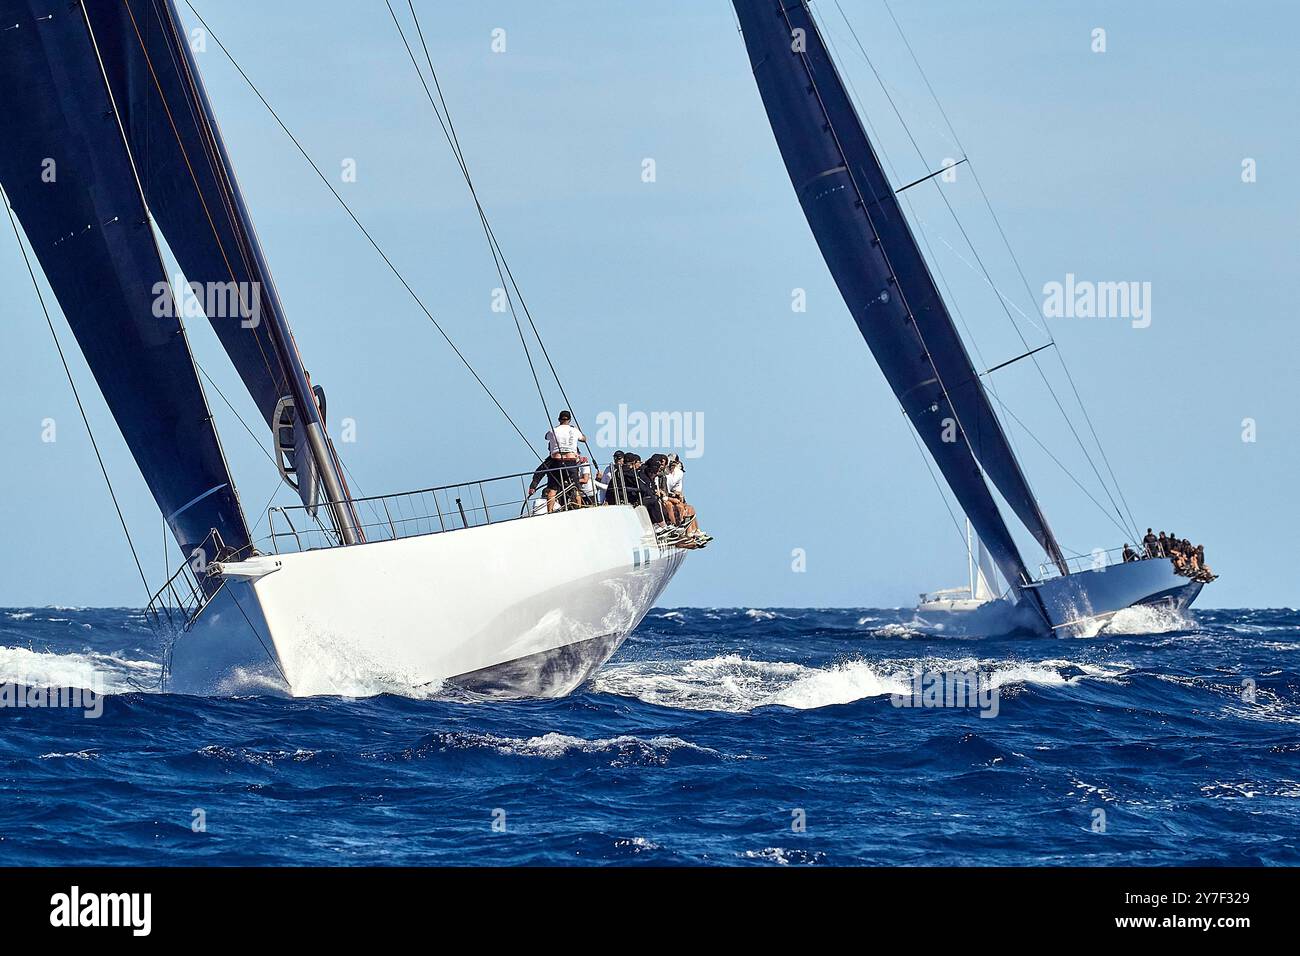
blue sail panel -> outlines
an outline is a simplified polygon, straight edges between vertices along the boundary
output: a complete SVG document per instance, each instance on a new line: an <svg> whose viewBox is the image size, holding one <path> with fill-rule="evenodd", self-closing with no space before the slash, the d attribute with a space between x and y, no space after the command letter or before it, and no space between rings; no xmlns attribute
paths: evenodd
<svg viewBox="0 0 1300 956"><path fill-rule="evenodd" d="M258 409L271 428L279 427L276 412L283 397L295 395L295 377L302 395L310 393L289 325L183 28L171 0L118 0L87 5L87 14L135 157L148 206L190 284L204 293L202 301L211 324ZM295 446L289 453L304 503L314 508L313 490L317 487L316 467L300 422ZM316 408L307 412L323 422ZM296 402L290 413L298 418Z"/></svg>
<svg viewBox="0 0 1300 956"><path fill-rule="evenodd" d="M884 375L966 514L1010 582L1024 582L1029 576L987 483L985 475L1053 560L1064 560L1014 455L849 96L804 0L734 0L758 88L794 189L833 278Z"/></svg>
<svg viewBox="0 0 1300 956"><path fill-rule="evenodd" d="M0 0L0 180L81 350L141 472L181 548L190 556L215 530L228 548L246 548L252 541L197 375L122 135L85 20L78 6L51 0Z"/></svg>

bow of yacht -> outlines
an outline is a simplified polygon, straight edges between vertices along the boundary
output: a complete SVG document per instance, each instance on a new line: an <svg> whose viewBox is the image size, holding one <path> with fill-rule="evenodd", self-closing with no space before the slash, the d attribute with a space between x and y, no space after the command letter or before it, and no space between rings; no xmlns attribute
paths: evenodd
<svg viewBox="0 0 1300 956"><path fill-rule="evenodd" d="M360 674L419 689L449 684L494 697L557 697L574 691L620 647L658 598L684 560L686 549L661 542L644 507L614 504L539 515L520 507L520 498L492 503L494 488L511 479L496 480L354 502L371 520L363 525L367 542L342 547L323 528L303 529L304 508L274 509L268 553L212 563L201 581L186 567L149 609L152 617L173 631L164 687L171 692L223 696L265 692L298 696L354 693Z"/></svg>

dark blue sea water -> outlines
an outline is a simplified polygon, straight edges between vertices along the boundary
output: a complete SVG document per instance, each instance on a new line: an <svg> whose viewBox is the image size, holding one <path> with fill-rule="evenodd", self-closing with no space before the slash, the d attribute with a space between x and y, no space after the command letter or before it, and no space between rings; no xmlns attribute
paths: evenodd
<svg viewBox="0 0 1300 956"><path fill-rule="evenodd" d="M1092 639L963 639L923 631L909 610L657 610L591 685L566 700L499 704L424 697L369 676L369 698L206 700L154 693L162 650L136 610L31 609L0 611L0 680L35 686L102 683L109 694L97 719L70 709L0 708L0 864L1091 864L1299 864L1300 853L1300 614L1291 610L1198 611L1188 619L1138 611ZM985 718L977 707L895 707L917 674L973 672L989 691Z"/></svg>

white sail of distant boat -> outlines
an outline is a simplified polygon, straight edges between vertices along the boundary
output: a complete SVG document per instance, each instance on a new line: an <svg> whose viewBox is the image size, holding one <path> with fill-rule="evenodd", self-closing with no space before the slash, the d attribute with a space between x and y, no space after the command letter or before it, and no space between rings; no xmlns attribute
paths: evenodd
<svg viewBox="0 0 1300 956"><path fill-rule="evenodd" d="M999 593L996 587L997 573L990 554L980 541L975 536L975 551L972 562L973 571L972 595L975 600L986 601L995 599ZM974 536L968 521L967 526L968 536Z"/></svg>
<svg viewBox="0 0 1300 956"><path fill-rule="evenodd" d="M932 159L912 182L897 184L887 175L849 87L844 83L808 0L733 0L754 78L786 169L810 228L850 313L915 432L987 551L1009 584L1009 598L1028 610L1040 631L1070 634L1106 623L1118 610L1142 603L1186 608L1210 578L1180 575L1168 559L1113 560L1122 550L1068 560L1028 480L992 400L987 377L1024 359L1038 365L1037 353L1056 344L1052 341L1034 347L1021 335L1025 352L978 372L898 197L913 188L945 190L943 173L968 159L950 160L941 169ZM1045 560L1034 575L1007 523L1013 517L1042 549ZM1116 524L1131 538L1136 523L1116 505ZM1112 493L1097 471L1106 496Z"/></svg>
<svg viewBox="0 0 1300 956"><path fill-rule="evenodd" d="M921 594L917 607L918 612L960 613L973 611L998 599L1000 592L997 586L997 571L990 554L967 521L966 526L966 542L968 573L968 584L964 587L950 587Z"/></svg>
<svg viewBox="0 0 1300 956"><path fill-rule="evenodd" d="M19 246L43 271L127 445L186 561L149 602L148 618L172 637L165 687L195 695L270 691L295 695L349 693L358 669L421 687L450 681L475 691L512 696L557 696L578 687L634 629L683 562L684 549L663 543L643 506L624 502L532 517L526 508L531 471L382 496L355 495L326 430L324 392L307 374L174 0L99 2L0 0L0 183ZM230 311L204 304L204 314L262 417L280 475L302 502L267 511L268 535L256 538L224 453L159 249L164 238L191 287L228 291ZM355 215L357 225L439 331L441 327ZM503 257L475 195L474 201L498 264ZM370 316L354 316L352 329L375 328ZM36 294L46 304L29 257Z"/></svg>

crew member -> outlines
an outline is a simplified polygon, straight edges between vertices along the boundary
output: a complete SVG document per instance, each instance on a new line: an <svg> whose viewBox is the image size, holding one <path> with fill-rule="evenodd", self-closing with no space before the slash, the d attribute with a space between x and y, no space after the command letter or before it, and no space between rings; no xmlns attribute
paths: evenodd
<svg viewBox="0 0 1300 956"><path fill-rule="evenodd" d="M1153 532L1152 528L1148 528L1147 532L1143 540L1144 553L1147 558L1154 558L1158 556L1157 549L1159 541Z"/></svg>
<svg viewBox="0 0 1300 956"><path fill-rule="evenodd" d="M548 457L540 462L531 479L527 494L528 499L537 491L543 480L547 481L545 495L547 512L554 512L556 505L556 497L563 487L563 465L552 456Z"/></svg>
<svg viewBox="0 0 1300 956"><path fill-rule="evenodd" d="M586 438L576 426L572 424L572 414L567 410L562 410L559 414L557 423L545 436L548 446L548 454L556 462L560 472L561 486L572 489L572 494L565 492L565 498L580 498L577 488L579 478L577 469L578 447L580 442L586 442Z"/></svg>

